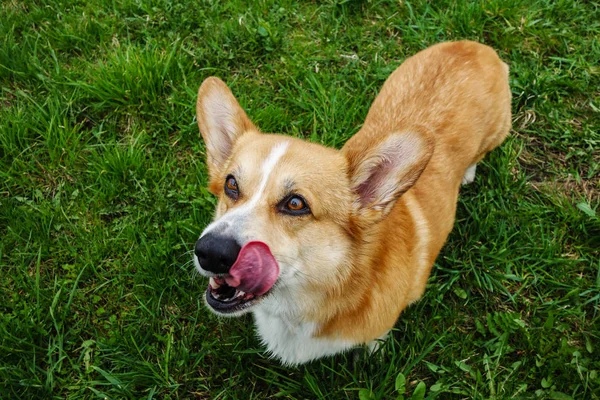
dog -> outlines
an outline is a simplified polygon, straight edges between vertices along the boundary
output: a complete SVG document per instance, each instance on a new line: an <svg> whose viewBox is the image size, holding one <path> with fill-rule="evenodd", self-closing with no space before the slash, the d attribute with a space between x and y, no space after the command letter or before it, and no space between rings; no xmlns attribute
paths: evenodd
<svg viewBox="0 0 600 400"><path fill-rule="evenodd" d="M193 256L196 269L210 281L204 299L208 309L221 316L239 316L252 311L259 337L272 355L286 365L297 365L363 345L373 348L388 334L403 310L422 296L432 267L453 226L460 185L474 181L476 164L507 137L511 127L511 98L507 66L490 47L469 41L439 43L410 57L390 75L372 105L361 129L339 150L287 136L263 133L252 123L224 82L215 77L206 78L198 91L197 122L206 147L210 191L218 198L214 219L196 242Z"/></svg>

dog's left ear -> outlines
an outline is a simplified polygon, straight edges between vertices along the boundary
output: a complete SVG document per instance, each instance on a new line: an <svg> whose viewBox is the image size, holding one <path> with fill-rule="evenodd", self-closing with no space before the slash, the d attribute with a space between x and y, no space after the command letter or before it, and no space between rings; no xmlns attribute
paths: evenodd
<svg viewBox="0 0 600 400"><path fill-rule="evenodd" d="M355 148L344 150L348 162L351 186L356 195L354 208L357 215L373 223L377 222L387 215L399 197L414 185L427 165L433 153L434 148L433 141L427 133L420 131L408 131L389 135L380 143L364 151L359 151Z"/></svg>
<svg viewBox="0 0 600 400"><path fill-rule="evenodd" d="M225 163L230 158L236 139L249 130L259 131L252 123L225 83L216 77L209 77L204 81L199 89L196 110L199 129L206 145L208 170L211 182L218 177Z"/></svg>

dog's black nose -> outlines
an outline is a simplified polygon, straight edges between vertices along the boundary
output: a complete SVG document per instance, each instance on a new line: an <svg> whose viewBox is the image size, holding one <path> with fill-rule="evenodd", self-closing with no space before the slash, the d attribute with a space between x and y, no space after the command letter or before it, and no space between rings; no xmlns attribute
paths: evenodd
<svg viewBox="0 0 600 400"><path fill-rule="evenodd" d="M207 234L199 239L195 245L195 253L202 269L218 274L227 273L236 260L241 248L234 239L228 238L222 236Z"/></svg>

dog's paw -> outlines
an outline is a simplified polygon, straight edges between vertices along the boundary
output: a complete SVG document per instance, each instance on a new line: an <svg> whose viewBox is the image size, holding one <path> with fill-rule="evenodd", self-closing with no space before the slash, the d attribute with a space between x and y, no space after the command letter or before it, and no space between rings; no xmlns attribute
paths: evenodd
<svg viewBox="0 0 600 400"><path fill-rule="evenodd" d="M379 358L383 358L384 351L380 351L382 347L388 339L390 335L390 330L382 335L378 338L372 341L361 346L357 347L353 349L353 362L356 366L360 361L366 360L370 358L374 355Z"/></svg>
<svg viewBox="0 0 600 400"><path fill-rule="evenodd" d="M463 185L469 184L473 182L476 174L476 164L473 164L467 168L461 182L462 186Z"/></svg>
<svg viewBox="0 0 600 400"><path fill-rule="evenodd" d="M366 348L368 355L372 355L378 352L388 339L390 335L390 331L387 331L382 335L378 338L366 344Z"/></svg>

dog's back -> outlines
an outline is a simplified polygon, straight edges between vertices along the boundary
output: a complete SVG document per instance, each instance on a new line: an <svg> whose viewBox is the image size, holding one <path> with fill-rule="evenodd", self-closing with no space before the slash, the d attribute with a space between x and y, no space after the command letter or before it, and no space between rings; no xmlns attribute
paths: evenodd
<svg viewBox="0 0 600 400"><path fill-rule="evenodd" d="M505 139L511 128L511 94L508 82L508 67L490 47L472 41L459 41L435 45L406 60L387 80L370 109L362 129L348 141L342 150L351 158L358 157L391 133L417 131L429 137L434 147L433 154L427 166L414 186L400 198L392 211L369 240L380 243L392 254L406 252L406 247L399 245L399 230L405 229L407 212L422 223L417 228L422 238L411 250L416 254L420 253L424 259L414 268L418 283L411 287L405 301L409 303L416 300L422 295L431 268L453 225L460 183L472 171L474 177L475 164Z"/></svg>
<svg viewBox="0 0 600 400"><path fill-rule="evenodd" d="M457 187L466 169L481 160L485 154L499 145L508 134L511 126L511 95L508 83L508 67L490 47L472 41L461 41L437 44L406 60L386 81L370 109L362 129L345 144L344 152L360 152L378 142L381 135L417 127L424 127L434 140L435 151L430 163L417 184L422 183L423 177L434 172L432 166L443 164L443 177Z"/></svg>

